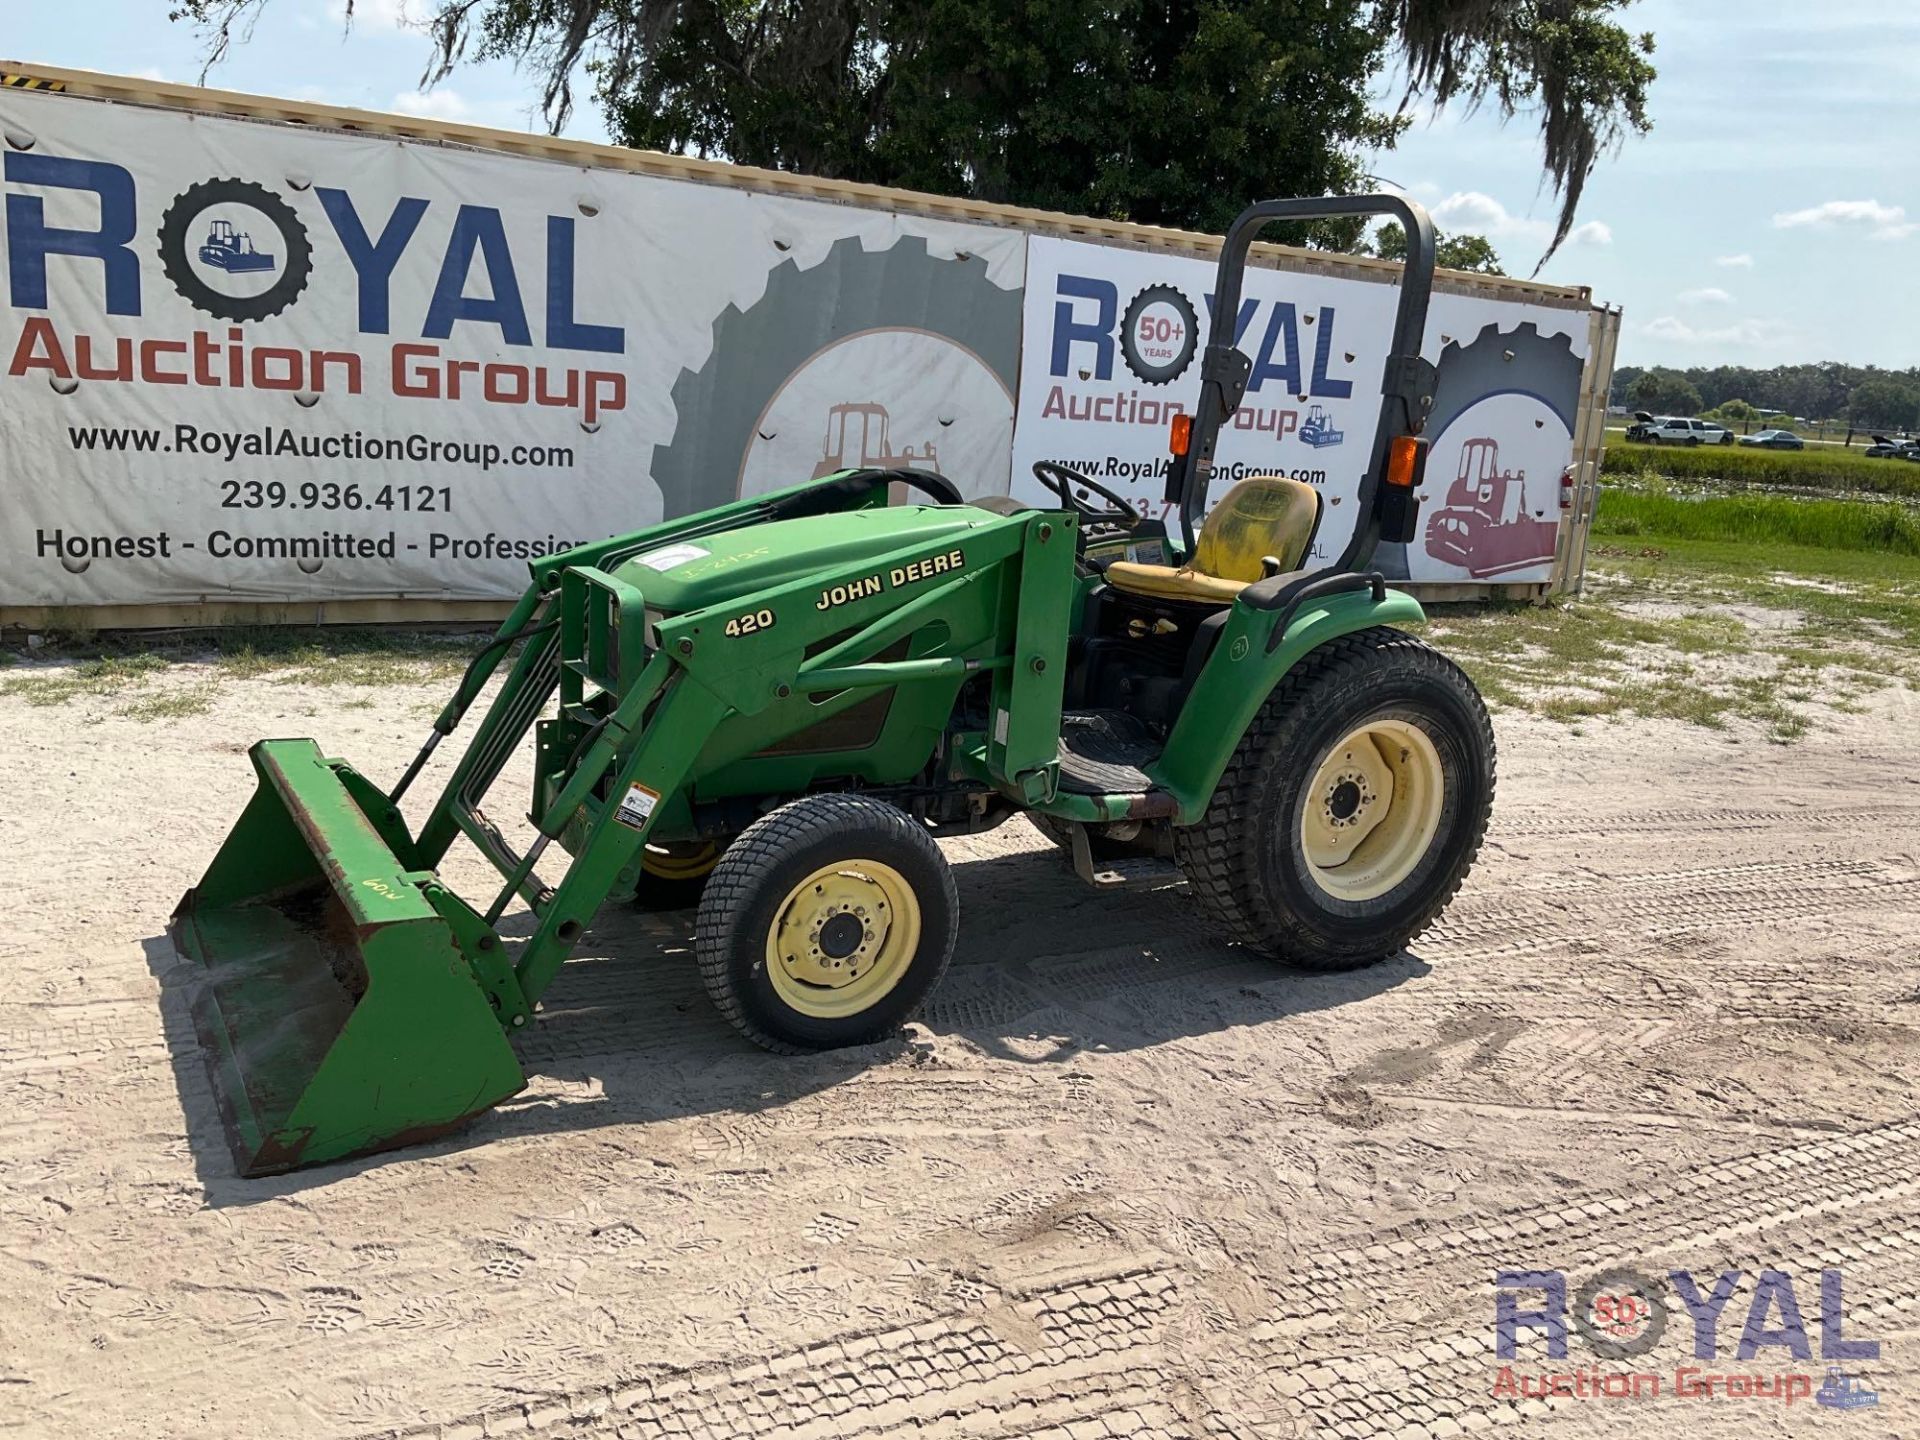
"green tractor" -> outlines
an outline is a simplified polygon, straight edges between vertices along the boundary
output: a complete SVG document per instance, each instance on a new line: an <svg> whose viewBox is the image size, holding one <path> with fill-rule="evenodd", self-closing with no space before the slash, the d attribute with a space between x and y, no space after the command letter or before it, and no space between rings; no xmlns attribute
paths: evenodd
<svg viewBox="0 0 1920 1440"><path fill-rule="evenodd" d="M194 1007L244 1174L265 1174L405 1144L456 1128L526 1083L510 1042L608 897L697 901L695 948L705 987L731 1024L766 1049L797 1053L876 1041L916 1013L950 962L959 922L955 884L935 838L984 831L1025 813L1070 851L1083 878L1101 886L1178 872L1220 938L1311 970L1344 970L1396 954L1447 906L1477 854L1492 803L1495 753L1485 707L1459 668L1393 626L1423 612L1366 567L1378 541L1413 537L1435 375L1419 353L1432 280L1434 232L1422 209L1396 197L1261 202L1240 216L1223 241L1197 411L1174 423L1166 525L1065 466L1036 467L1058 506L967 500L927 470L850 470L535 561L526 595L467 671L419 754L390 791L305 740L263 740L250 751L260 786L227 842L172 919L176 945L205 969ZM1207 506L1217 436L1242 399L1251 366L1217 319L1237 315L1248 248L1265 223L1371 214L1397 219L1409 240L1376 436L1350 541L1324 565L1309 564L1322 517L1318 491L1286 479L1247 478ZM399 804L431 754L502 666L506 673L433 808L411 829ZM533 734L532 843L517 852L482 804L529 729ZM435 869L463 835L503 876L499 893L470 904ZM515 901L531 908L532 932L512 941L499 927Z"/></svg>

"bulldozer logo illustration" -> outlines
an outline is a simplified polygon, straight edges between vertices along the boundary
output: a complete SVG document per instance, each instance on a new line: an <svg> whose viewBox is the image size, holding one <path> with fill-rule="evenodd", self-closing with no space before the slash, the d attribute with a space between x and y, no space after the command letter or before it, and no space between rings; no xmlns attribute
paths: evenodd
<svg viewBox="0 0 1920 1440"><path fill-rule="evenodd" d="M1557 512L1549 516L1544 508L1528 510L1525 470L1504 471L1500 468L1498 443L1491 437L1466 440L1461 450L1458 471L1443 507L1430 516L1426 532L1427 554L1467 570L1478 579L1545 562L1553 558L1558 527Z"/></svg>
<svg viewBox="0 0 1920 1440"><path fill-rule="evenodd" d="M1835 1366L1829 1366L1825 1379L1815 1398L1818 1405L1829 1408L1848 1410L1870 1407L1878 1404L1878 1393L1865 1385L1861 1379L1846 1372Z"/></svg>
<svg viewBox="0 0 1920 1440"><path fill-rule="evenodd" d="M876 402L840 403L831 407L821 457L810 478L818 479L849 469L869 468L938 470L937 448L929 439L917 453L910 443L896 455L890 441L890 417L886 408Z"/></svg>
<svg viewBox="0 0 1920 1440"><path fill-rule="evenodd" d="M1344 442L1344 432L1334 427L1324 407L1318 403L1310 407L1306 420L1301 425L1298 433L1301 440L1316 449L1338 446Z"/></svg>
<svg viewBox="0 0 1920 1440"><path fill-rule="evenodd" d="M241 273L274 269L276 264L274 256L257 250L248 232L238 230L230 220L214 219L210 224L208 233L199 250L200 262L231 273Z"/></svg>
<svg viewBox="0 0 1920 1440"><path fill-rule="evenodd" d="M217 179L194 184L175 197L163 215L157 235L162 270L175 288L195 309L236 323L273 318L292 305L306 288L312 269L312 244L305 225L291 205L276 192L252 181ZM255 234L265 239L266 248L255 242Z"/></svg>

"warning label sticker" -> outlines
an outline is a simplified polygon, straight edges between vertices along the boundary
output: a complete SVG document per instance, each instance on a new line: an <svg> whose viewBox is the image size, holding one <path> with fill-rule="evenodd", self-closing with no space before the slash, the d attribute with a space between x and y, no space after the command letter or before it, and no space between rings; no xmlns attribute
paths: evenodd
<svg viewBox="0 0 1920 1440"><path fill-rule="evenodd" d="M688 542L663 548L637 557L639 563L660 572L664 572L689 561L708 557L712 551Z"/></svg>
<svg viewBox="0 0 1920 1440"><path fill-rule="evenodd" d="M658 793L636 782L632 784L617 809L615 818L621 823L635 829L643 828L662 797Z"/></svg>

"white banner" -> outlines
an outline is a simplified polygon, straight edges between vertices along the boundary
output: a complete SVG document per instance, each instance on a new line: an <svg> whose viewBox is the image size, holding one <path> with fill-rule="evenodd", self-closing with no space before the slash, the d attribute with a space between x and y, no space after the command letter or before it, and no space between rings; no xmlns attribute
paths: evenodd
<svg viewBox="0 0 1920 1440"><path fill-rule="evenodd" d="M1082 470L1151 514L1161 514L1171 417L1194 409L1215 271L1214 263L1037 236L1028 251L1019 415L1013 465L1015 496L1042 504L1050 493L1029 475L1033 462L1048 459ZM1423 581L1544 580L1551 567L1559 515L1559 479L1569 460L1586 342L1585 312L1442 294L1432 301L1424 353L1440 367L1420 528L1410 546L1383 546L1374 563L1388 573ZM1283 475L1316 485L1325 507L1313 559L1336 557L1352 533L1356 489L1371 453L1397 292L1391 284L1256 268L1248 268L1235 334L1253 366L1244 401L1221 435L1211 498L1250 474Z"/></svg>
<svg viewBox="0 0 1920 1440"><path fill-rule="evenodd" d="M1169 415L1192 405L1212 264L1023 233L447 146L12 90L0 91L0 254L0 606L380 599L497 599L519 593L529 558L856 464L939 470L968 492L1050 500L1027 476L1034 459L1064 460L1158 510ZM1585 312L1438 295L1426 348L1441 374L1421 535L1375 563L1421 580L1536 579L1546 575L1585 349ZM1394 296L1391 285L1251 269L1237 329L1254 368L1245 403L1222 441L1216 496L1242 473L1290 473L1321 487L1329 505L1317 548L1335 554L1351 527L1353 493L1370 448Z"/></svg>
<svg viewBox="0 0 1920 1440"><path fill-rule="evenodd" d="M398 597L469 600L517 595L530 557L856 463L936 467L974 494L1008 487L1025 241L1022 233L419 143L10 91L0 93L6 289L0 315L0 605L65 605Z"/></svg>

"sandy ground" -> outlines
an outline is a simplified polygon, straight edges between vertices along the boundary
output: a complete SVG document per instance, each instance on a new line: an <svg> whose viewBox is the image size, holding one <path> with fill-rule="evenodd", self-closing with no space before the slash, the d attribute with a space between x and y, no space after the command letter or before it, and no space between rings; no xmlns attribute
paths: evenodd
<svg viewBox="0 0 1920 1440"><path fill-rule="evenodd" d="M0 1434L113 1437L604 1436L1445 1436L1469 1430L1570 1437L1631 1424L1685 1436L1920 1433L1920 1120L1913 1079L1920 994L1920 782L1909 757L1920 701L1899 688L1783 749L1748 731L1501 718L1501 793L1484 859L1446 920L1406 957L1349 977L1305 978L1208 942L1181 891L1095 896L1024 823L949 849L964 905L959 958L922 1023L896 1044L801 1061L760 1054L715 1017L688 959L685 925L609 906L549 994L540 1029L522 1042L532 1089L449 1142L264 1182L234 1177L163 923L251 792L244 740L309 732L380 778L396 774L441 687L391 692L228 684L207 715L145 724L86 699L47 709L0 697L0 1296ZM1551 1362L1531 1343L1515 1372L1640 1371L1663 1377L1659 1399L1520 1401L1497 1394L1493 1278L1500 1269L1559 1269L1571 1285L1616 1267L1789 1273L1816 1353L1734 1351L1755 1281L1739 1282L1713 1363L1689 1359L1694 1327L1679 1307L1645 1359ZM1872 1411L1673 1394L1674 1370L1821 1376L1818 1270L1843 1270L1847 1338L1879 1340L1881 1357L1848 1365L1881 1395ZM453 869L469 896L484 893L473 863Z"/></svg>

